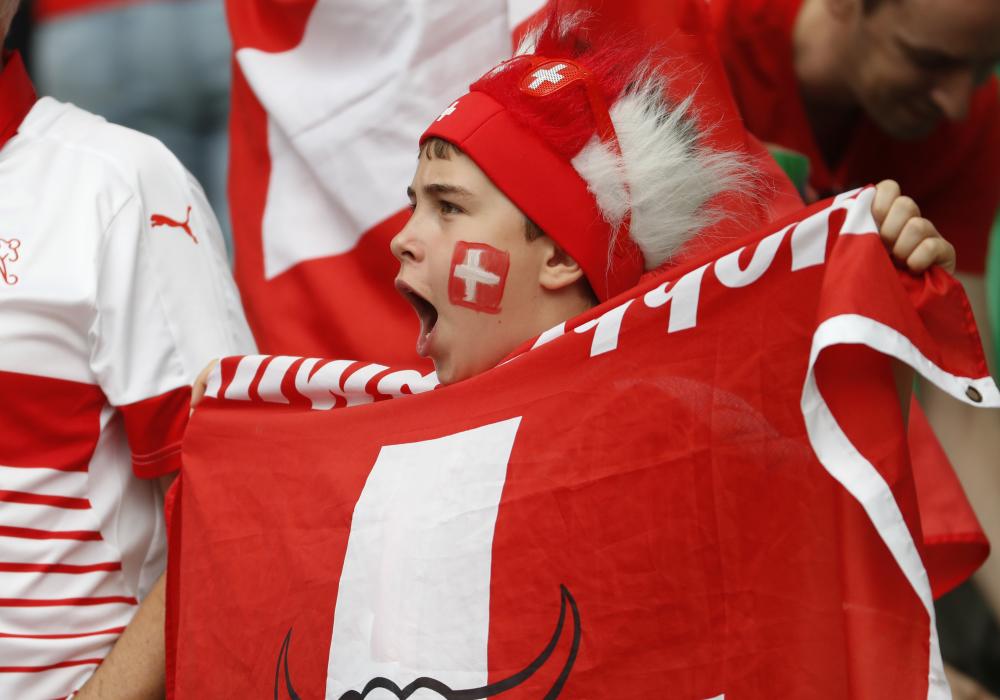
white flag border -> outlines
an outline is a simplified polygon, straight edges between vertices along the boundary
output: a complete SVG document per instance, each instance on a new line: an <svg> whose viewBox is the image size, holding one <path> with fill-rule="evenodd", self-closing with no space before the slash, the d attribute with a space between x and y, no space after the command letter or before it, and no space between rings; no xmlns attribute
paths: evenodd
<svg viewBox="0 0 1000 700"><path fill-rule="evenodd" d="M928 681L928 700L951 700L951 692L945 676L936 627L933 599L928 575L890 488L876 469L854 446L838 424L819 390L815 375L815 363L824 350L837 345L860 344L905 363L941 389L960 401L982 407L1000 407L1000 390L991 377L963 377L949 373L931 361L906 337L891 327L862 315L844 314L824 320L814 332L807 373L800 403L810 442L821 464L862 506L927 611L930 622L930 651ZM971 387L983 400L974 402L967 393Z"/></svg>

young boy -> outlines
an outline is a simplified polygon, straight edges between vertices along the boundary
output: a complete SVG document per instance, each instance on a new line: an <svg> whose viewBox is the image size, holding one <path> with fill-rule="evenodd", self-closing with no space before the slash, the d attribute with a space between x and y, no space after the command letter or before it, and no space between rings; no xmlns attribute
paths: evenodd
<svg viewBox="0 0 1000 700"><path fill-rule="evenodd" d="M521 343L636 285L643 273L683 256L696 240L725 216L762 217L751 150L708 146L699 125L716 105L693 105L694 95L670 105L667 85L656 69L620 47L579 51L563 25L551 24L538 36L535 54L517 56L489 72L433 121L422 137L416 174L408 191L414 215L391 243L400 266L396 287L411 304L422 322L416 352L432 359L441 383L458 382L493 367ZM872 211L895 258L917 273L936 263L954 269L954 251L892 180L880 183ZM715 124L712 142L723 141Z"/></svg>

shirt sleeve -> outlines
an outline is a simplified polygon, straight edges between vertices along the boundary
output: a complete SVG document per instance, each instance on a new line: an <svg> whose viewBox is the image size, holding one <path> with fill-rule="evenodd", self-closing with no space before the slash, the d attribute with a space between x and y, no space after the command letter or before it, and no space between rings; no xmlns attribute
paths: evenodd
<svg viewBox="0 0 1000 700"><path fill-rule="evenodd" d="M90 335L91 366L108 400L123 416L135 474L143 478L158 477L180 468L180 445L189 412L191 382L212 358L254 352L254 346L228 266L219 226L198 183L157 143L152 158L147 152L129 196L107 225L101 244L95 300L96 312Z"/></svg>

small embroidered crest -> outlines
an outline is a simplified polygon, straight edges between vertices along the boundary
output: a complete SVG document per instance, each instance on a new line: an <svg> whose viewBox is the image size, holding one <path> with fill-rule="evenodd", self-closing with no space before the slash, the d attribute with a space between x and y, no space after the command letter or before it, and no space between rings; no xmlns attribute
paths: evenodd
<svg viewBox="0 0 1000 700"><path fill-rule="evenodd" d="M8 269L8 266L19 259L19 249L21 245L21 241L15 238L7 239L0 238L0 278L6 285L11 286L18 283L19 277Z"/></svg>

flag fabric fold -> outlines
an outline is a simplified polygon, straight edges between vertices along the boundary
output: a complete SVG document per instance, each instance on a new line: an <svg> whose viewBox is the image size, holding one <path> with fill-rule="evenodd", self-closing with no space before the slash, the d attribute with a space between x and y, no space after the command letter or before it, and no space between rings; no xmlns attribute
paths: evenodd
<svg viewBox="0 0 1000 700"><path fill-rule="evenodd" d="M892 366L903 362L963 402L1000 407L1000 392L988 376L961 287L939 269L917 279L892 267L870 218L871 188L820 203L727 249L672 269L527 344L498 367L466 381L441 388L432 373L371 363L276 356L226 358L216 371L185 439L183 472L172 519L168 605L168 689L172 697L427 698L947 698L934 623L928 549Z"/></svg>

